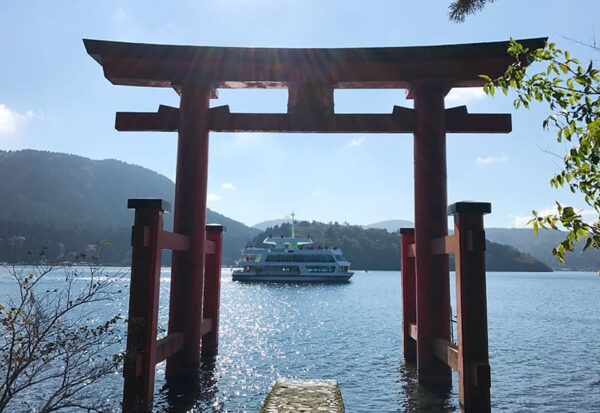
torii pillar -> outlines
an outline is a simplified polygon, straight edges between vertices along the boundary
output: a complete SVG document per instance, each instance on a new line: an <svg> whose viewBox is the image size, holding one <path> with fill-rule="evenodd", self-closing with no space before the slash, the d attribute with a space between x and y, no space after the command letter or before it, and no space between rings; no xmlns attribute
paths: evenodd
<svg viewBox="0 0 600 413"><path fill-rule="evenodd" d="M441 338L450 341L450 297L447 255L435 256L431 254L431 240L448 235L447 214L446 124L446 115L444 107L444 97L449 90L447 86L434 83L419 83L412 86L408 96L414 99L415 118L414 141L414 178L416 298L418 334L417 347L417 366L420 383L432 383L449 384L451 380L451 368L434 356L434 339Z"/></svg>
<svg viewBox="0 0 600 413"><path fill-rule="evenodd" d="M203 320L202 309L206 245L206 217L209 135L208 113L211 90L210 86L199 84L185 84L180 86L181 97L179 115L174 225L174 232L190 236L190 252L173 251L172 264L168 334L183 333L185 338L183 348L167 360L166 371L167 378L188 378L197 376L200 359L200 348L202 333L202 327L198 320Z"/></svg>

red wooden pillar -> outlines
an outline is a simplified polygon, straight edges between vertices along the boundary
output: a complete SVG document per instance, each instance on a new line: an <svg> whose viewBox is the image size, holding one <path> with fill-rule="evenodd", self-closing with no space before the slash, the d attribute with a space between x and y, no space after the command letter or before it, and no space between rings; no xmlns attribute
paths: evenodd
<svg viewBox="0 0 600 413"><path fill-rule="evenodd" d="M205 276L203 312L204 319L210 319L211 330L202 337L201 355L203 359L210 359L218 354L219 320L220 295L221 277L221 265L223 230L223 226L214 224L206 226L208 242L214 243L214 250L206 255Z"/></svg>
<svg viewBox="0 0 600 413"><path fill-rule="evenodd" d="M489 203L454 203L449 209L449 213L454 215L455 225L455 233L459 240L458 248L455 254L456 264L456 289L457 307L458 347L459 399L464 412L491 412L490 401L490 388L491 384L488 349L487 308L485 266L485 234L483 224L483 215L492 211Z"/></svg>
<svg viewBox="0 0 600 413"><path fill-rule="evenodd" d="M200 352L206 236L206 213L209 129L208 124L208 113L211 90L208 85L184 84L181 88L180 119L178 133L178 145L174 223L174 232L190 236L190 248L188 252L174 251L172 262L169 322L169 333L184 333L183 349L167 359L166 373L167 377L185 377L197 375L200 359Z"/></svg>
<svg viewBox="0 0 600 413"><path fill-rule="evenodd" d="M169 203L158 199L130 199L127 207L135 209L135 219L132 231L132 261L126 354L123 373L124 377L123 411L132 412L145 412L151 410L154 387L158 307L160 283L161 253L159 242L159 236L163 226L163 211L170 209Z"/></svg>
<svg viewBox="0 0 600 413"><path fill-rule="evenodd" d="M403 228L400 230L401 236L401 266L402 288L403 333L403 347L405 360L411 362L415 362L417 354L416 342L411 336L411 325L416 325L417 321L416 308L416 297L415 258L409 256L410 245L414 243L414 228Z"/></svg>
<svg viewBox="0 0 600 413"><path fill-rule="evenodd" d="M431 243L433 239L447 235L447 190L444 97L448 89L442 85L423 83L412 86L411 93L414 97L414 105L416 117L414 136L415 220L416 289L418 336L417 345L417 367L420 383L438 383L451 384L451 369L434 357L434 339L439 338L450 341L450 306L448 256L432 256L431 251Z"/></svg>

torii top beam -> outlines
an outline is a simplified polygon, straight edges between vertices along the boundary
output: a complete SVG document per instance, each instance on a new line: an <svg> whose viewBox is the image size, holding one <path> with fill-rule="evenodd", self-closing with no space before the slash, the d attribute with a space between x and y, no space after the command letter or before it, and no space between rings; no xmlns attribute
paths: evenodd
<svg viewBox="0 0 600 413"><path fill-rule="evenodd" d="M209 82L220 88L276 88L289 87L290 83L299 82L305 84L326 84L334 88L409 88L418 81L439 82L450 87L468 87L481 86L484 82L478 75L485 74L493 77L501 75L514 60L507 52L508 41L496 42L433 46L377 48L311 48L305 49L180 46L116 42L84 39L86 50L97 62L103 66L105 77L114 84L159 87L176 87L185 83ZM518 40L530 49L543 48L546 38Z"/></svg>
<svg viewBox="0 0 600 413"><path fill-rule="evenodd" d="M160 45L84 40L88 53L103 66L105 77L114 84L157 87L173 87L179 91L187 85L202 85L209 88L288 88L288 114L230 113L228 107L211 108L208 114L208 126L211 131L362 133L405 133L415 131L415 110L397 107L389 114L335 114L333 92L335 88L416 88L426 85L433 85L447 92L454 87L482 86L484 81L479 75L500 76L515 59L507 53L508 42L501 42L419 47L314 49L249 48ZM452 133L507 133L512 129L510 114L468 114L465 107L445 110L445 131ZM161 107L157 113L118 112L115 127L122 131L175 131L179 129L179 108ZM532 49L543 47L546 38L519 40L527 47Z"/></svg>

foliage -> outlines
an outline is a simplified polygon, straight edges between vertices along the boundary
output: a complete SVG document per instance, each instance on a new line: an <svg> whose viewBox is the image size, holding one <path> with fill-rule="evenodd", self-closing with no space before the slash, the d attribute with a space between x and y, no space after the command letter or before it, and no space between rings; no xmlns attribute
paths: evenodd
<svg viewBox="0 0 600 413"><path fill-rule="evenodd" d="M93 160L74 155L32 150L0 151L0 208L3 212L0 216L0 262L37 264L37 254L27 254L47 246L46 256L52 259L71 260L69 255L99 241L110 239L113 247L101 254L102 263L114 265L129 265L131 260L130 249L131 226L133 222L133 212L126 208L128 198L143 197L162 198L172 203L175 191L174 183L166 177L142 167L114 160ZM219 223L227 227L223 248L223 261L225 265L232 264L246 241L256 235L259 231L207 209L207 223ZM172 228L173 214L167 213L164 217L166 229ZM168 264L168 258L164 257L163 263Z"/></svg>
<svg viewBox="0 0 600 413"><path fill-rule="evenodd" d="M449 7L449 16L451 21L458 22L463 22L467 14L472 14L484 8L487 3L491 3L495 0L455 0Z"/></svg>
<svg viewBox="0 0 600 413"><path fill-rule="evenodd" d="M363 270L398 270L400 266L400 236L398 232L389 232L383 229L370 228L366 229L360 226L335 223L324 223L303 221L296 224L296 236L306 236L310 235L314 242L314 247L340 247L344 255L351 263L352 269ZM486 266L489 271L551 271L550 268L528 254L522 253L511 247L488 241L486 251ZM262 245L262 241L268 236L289 236L291 232L291 224L286 223L270 228L253 239L252 244L258 246Z"/></svg>
<svg viewBox="0 0 600 413"><path fill-rule="evenodd" d="M327 224L316 222L301 221L296 224L296 236L311 236L314 242L314 248L340 247L347 258L352 262L352 268L356 269L379 270L391 270L400 268L400 236L396 233L391 233L382 229L365 229L356 225L346 225L335 222ZM281 235L286 236L291 236L291 226L288 222L268 229L264 233L257 235L251 243L260 247L264 238L271 235L277 237Z"/></svg>
<svg viewBox="0 0 600 413"><path fill-rule="evenodd" d="M515 59L504 75L496 79L482 76L488 82L483 89L492 96L499 87L505 95L511 89L518 93L514 103L516 108L524 107L528 109L533 102L542 102L548 105L551 113L543 122L543 128L555 130L557 142L566 142L570 147L563 157L563 169L549 180L553 188L567 187L572 192L582 195L584 202L600 216L600 74L591 61L587 65L583 65L566 51L560 49L553 43L547 43L543 49L529 50L516 41L511 41L508 51ZM563 263L567 251L573 251L574 244L580 240L585 240L584 250L591 248L600 248L600 219L591 224L584 221L581 212L572 207L557 202L557 212L542 216L533 210L534 217L530 222L536 232L541 228L558 230L560 225L568 231L565 238L552 252ZM543 64L543 70L533 74L527 72L526 67L531 62Z"/></svg>
<svg viewBox="0 0 600 413"><path fill-rule="evenodd" d="M486 240L486 271L508 271L531 272L551 272L552 269L532 256L508 245L500 244ZM453 260L455 257L451 254L450 261L450 266L454 270Z"/></svg>
<svg viewBox="0 0 600 413"><path fill-rule="evenodd" d="M567 263L560 263L552 253L552 249L564 239L565 231L545 231L537 233L531 228L485 228L486 238L494 242L502 244L509 245L538 259L554 270L594 271L600 268L600 250L593 249L589 249L584 253L572 253L568 255ZM586 243L582 240L577 243L574 247L575 251L580 251Z"/></svg>
<svg viewBox="0 0 600 413"><path fill-rule="evenodd" d="M115 372L121 358L120 354L114 355L113 347L121 341L116 328L121 316L116 316L100 322L94 321L94 305L112 300L120 291L115 290L114 279L106 276L100 267L93 263L85 267L62 267L45 263L34 267L6 267L4 285L12 293L0 307L0 411L29 411L50 412L64 410L106 411L113 402L99 399L99 388L104 378Z"/></svg>

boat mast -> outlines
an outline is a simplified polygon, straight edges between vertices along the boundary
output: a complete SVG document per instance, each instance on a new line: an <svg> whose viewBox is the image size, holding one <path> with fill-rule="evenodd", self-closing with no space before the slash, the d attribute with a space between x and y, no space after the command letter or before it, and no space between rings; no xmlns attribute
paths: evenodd
<svg viewBox="0 0 600 413"><path fill-rule="evenodd" d="M291 220L292 218L291 224L291 228L292 232L291 234L292 238L295 238L295 220L294 222L295 213L293 212L291 212Z"/></svg>

